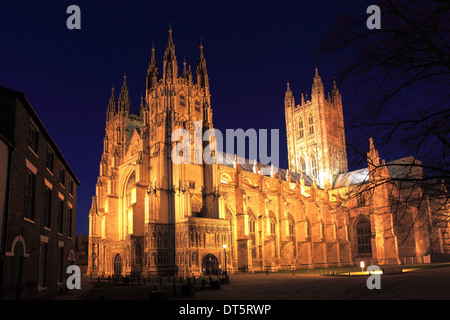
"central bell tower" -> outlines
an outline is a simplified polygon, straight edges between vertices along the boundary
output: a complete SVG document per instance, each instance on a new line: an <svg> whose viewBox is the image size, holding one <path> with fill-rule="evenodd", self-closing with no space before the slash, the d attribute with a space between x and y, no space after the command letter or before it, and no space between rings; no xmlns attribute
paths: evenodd
<svg viewBox="0 0 450 320"><path fill-rule="evenodd" d="M332 186L335 175L348 171L347 164L347 157L341 96L334 80L332 92L326 98L323 84L316 67L310 98L302 93L300 102L297 106L288 81L285 96L285 113L287 136L289 170L306 175L316 181L319 187Z"/></svg>

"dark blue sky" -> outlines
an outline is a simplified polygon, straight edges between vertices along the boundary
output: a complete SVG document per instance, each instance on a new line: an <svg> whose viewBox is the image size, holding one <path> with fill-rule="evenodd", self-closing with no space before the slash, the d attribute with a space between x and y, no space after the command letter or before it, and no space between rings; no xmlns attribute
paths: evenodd
<svg viewBox="0 0 450 320"><path fill-rule="evenodd" d="M351 2L327 1L182 1L77 1L9 1L0 3L0 25L2 49L0 53L0 84L25 93L32 105L81 182L78 192L77 213L77 233L88 234L88 214L98 175L98 166L102 152L106 109L113 81L118 93L125 68L132 102L132 111L137 112L140 94L145 91L145 78L153 41L155 46L158 64L161 71L163 53L171 22L178 63L181 70L183 59L195 70L199 52L199 43L202 38L211 88L214 123L217 129L280 129L280 166L287 168L285 135L284 100L287 78L298 101L302 91L310 91L316 62L325 85L326 91L330 91L336 67L326 61L317 61L314 52L332 25L333 16L355 10ZM74 3L81 8L81 30L68 30L66 8ZM351 92L342 92L345 110L351 110L346 101ZM367 14L363 11L359 13L363 19Z"/></svg>

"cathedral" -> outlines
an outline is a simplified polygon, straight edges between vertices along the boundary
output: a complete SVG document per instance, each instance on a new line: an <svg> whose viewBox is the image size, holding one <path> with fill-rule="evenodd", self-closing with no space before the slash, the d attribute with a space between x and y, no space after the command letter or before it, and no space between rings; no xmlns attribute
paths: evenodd
<svg viewBox="0 0 450 320"><path fill-rule="evenodd" d="M172 34L170 29L161 72L157 65L153 47L146 77L145 97L141 97L138 114L132 114L126 76L117 99L113 87L106 112L106 128L96 190L89 215L89 252L88 273L98 276L121 275L167 275L192 276L217 274L220 270L228 272L253 272L356 265L360 263L381 265L430 262L431 254L450 254L449 216L448 204L440 202L435 190L428 190L424 185L419 192L427 201L413 202L406 207L401 200L410 193L411 186L390 182L390 178L408 175L421 176L420 170L401 170L417 159L406 158L387 163L381 159L372 139L368 139L367 168L348 172L342 100L336 83L327 95L316 67L310 96L302 96L298 105L288 82L284 100L289 168L281 169L217 150L211 150L213 162L197 161L174 163L172 151L177 142L171 138L176 129L186 129L194 136L214 128L209 81L203 49L201 44L195 75L185 61L179 72ZM191 144L192 159L202 155L214 139Z"/></svg>

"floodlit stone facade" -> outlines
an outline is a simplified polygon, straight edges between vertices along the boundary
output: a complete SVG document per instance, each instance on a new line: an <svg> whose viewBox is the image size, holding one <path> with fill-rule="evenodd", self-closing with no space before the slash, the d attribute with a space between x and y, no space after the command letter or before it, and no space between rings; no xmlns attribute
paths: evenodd
<svg viewBox="0 0 450 320"><path fill-rule="evenodd" d="M301 104L296 105L289 83L285 98L285 105L289 170L276 168L215 150L214 136L202 139L204 132L214 127L206 62L201 45L195 77L185 62L180 76L171 29L164 56L163 71L159 73L153 48L147 75L145 96L141 100L138 116L131 113L126 76L117 100L113 89L107 109L106 129L96 191L89 216L89 263L87 272L95 276L122 275L186 275L215 274L220 269L228 271L257 271L355 265L364 260L367 264L398 264L406 262L428 262L431 252L449 253L448 223L435 227L440 231L431 236L431 206L423 204L406 208L403 223L415 227L411 234L398 229L390 194L401 195L403 189L394 183L377 184L372 182L390 177L395 164L386 164L380 159L371 139L369 144L368 167L348 173L341 97L335 83L331 93L325 98L324 87L317 70L315 75L310 99L302 96ZM191 137L172 139L172 133L178 129L187 129ZM410 224L423 211L424 229ZM174 156L189 159L191 163L175 163ZM211 164L201 160L205 152L214 160ZM447 203L443 203L444 209L441 214L448 215ZM186 148L175 148L184 139Z"/></svg>

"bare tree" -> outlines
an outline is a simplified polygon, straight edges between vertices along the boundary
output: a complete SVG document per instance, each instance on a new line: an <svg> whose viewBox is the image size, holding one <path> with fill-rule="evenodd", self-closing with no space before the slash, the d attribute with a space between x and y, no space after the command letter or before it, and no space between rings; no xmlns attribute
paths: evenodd
<svg viewBox="0 0 450 320"><path fill-rule="evenodd" d="M394 212L395 225L404 241L408 241L409 235L420 227L430 232L442 232L448 230L450 171L450 85L450 2L446 0L396 0L382 0L375 3L381 10L381 28L372 30L367 27L366 2L351 3L356 16L336 17L334 27L318 51L319 59L333 60L338 67L337 81L342 92L352 92L343 98L351 99L346 104L346 126L348 155L356 160L354 166L368 161L371 173L379 179L369 179L355 188L350 198L370 197L383 185L389 192L385 193L387 210ZM367 156L368 142L359 138L365 135L375 138L377 148L383 150L382 157L396 161L377 162ZM378 175L374 172L388 172L388 175Z"/></svg>

